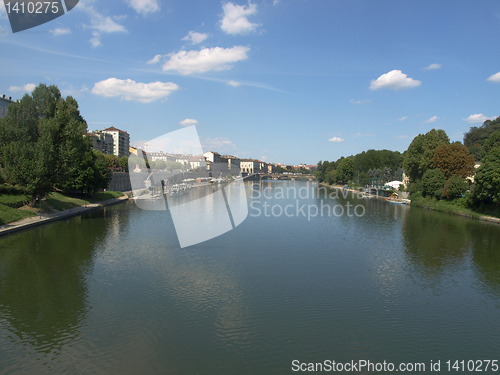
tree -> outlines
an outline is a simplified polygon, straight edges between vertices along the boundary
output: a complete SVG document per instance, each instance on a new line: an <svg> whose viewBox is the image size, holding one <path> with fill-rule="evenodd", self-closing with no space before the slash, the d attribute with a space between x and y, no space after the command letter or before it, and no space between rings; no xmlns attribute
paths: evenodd
<svg viewBox="0 0 500 375"><path fill-rule="evenodd" d="M414 138L406 152L405 158L403 163L403 167L411 182L421 179L427 170L433 168L433 162L435 149L442 144L449 144L450 142L448 137L444 130L440 130L433 129L424 135L420 134Z"/></svg>
<svg viewBox="0 0 500 375"><path fill-rule="evenodd" d="M27 94L18 102L10 104L8 115L0 121L0 162L9 183L22 185L32 198L32 207L40 199L53 190L57 183L64 183L75 171L86 150L83 136L86 132L87 124L81 116L78 107L78 103L70 96L64 99L56 86L48 86L41 84L33 90L31 95Z"/></svg>
<svg viewBox="0 0 500 375"><path fill-rule="evenodd" d="M500 147L496 147L491 149L484 159L482 165L477 169L475 177L475 185L472 193L474 202L490 203L494 203L500 208Z"/></svg>
<svg viewBox="0 0 500 375"><path fill-rule="evenodd" d="M339 183L344 184L352 180L353 176L353 162L351 158L344 158L340 163L337 169L337 171L336 182Z"/></svg>
<svg viewBox="0 0 500 375"><path fill-rule="evenodd" d="M445 178L443 172L439 169L428 169L424 174L422 178L422 184L423 192L422 190L424 196L431 196L435 197L439 199L443 196L444 192Z"/></svg>
<svg viewBox="0 0 500 375"><path fill-rule="evenodd" d="M500 131L495 131L485 140L481 151L481 158L484 159L489 152L494 148L500 146Z"/></svg>
<svg viewBox="0 0 500 375"><path fill-rule="evenodd" d="M91 194L97 192L98 190L107 188L111 177L111 173L108 167L103 154L101 152L92 150L90 142L87 138L88 143L87 148L72 176L62 184L59 187L66 190L78 190L86 194Z"/></svg>
<svg viewBox="0 0 500 375"><path fill-rule="evenodd" d="M458 142L456 142L448 145L442 144L436 148L433 161L434 168L439 168L443 173L446 179L448 179L455 175L465 178L474 175L474 158L466 147Z"/></svg>
<svg viewBox="0 0 500 375"><path fill-rule="evenodd" d="M481 127L471 127L469 131L464 134L464 144L474 156L476 160L481 160L485 156L482 152L482 148L485 140L489 138L492 133L496 131L500 131L500 117L495 118L497 119L491 120L486 120Z"/></svg>
<svg viewBox="0 0 500 375"><path fill-rule="evenodd" d="M444 196L448 199L454 199L459 198L467 191L468 185L464 178L457 175L454 175L446 181L444 189Z"/></svg>
<svg viewBox="0 0 500 375"><path fill-rule="evenodd" d="M119 158L118 161L119 166L121 167L123 171L127 172L128 170L128 158L127 156L123 156Z"/></svg>

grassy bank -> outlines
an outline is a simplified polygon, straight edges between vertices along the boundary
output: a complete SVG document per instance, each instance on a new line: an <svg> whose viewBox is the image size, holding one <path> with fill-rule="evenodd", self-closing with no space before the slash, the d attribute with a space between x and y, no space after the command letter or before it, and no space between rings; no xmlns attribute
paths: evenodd
<svg viewBox="0 0 500 375"><path fill-rule="evenodd" d="M420 195L414 194L411 198L411 205L414 206L438 211L463 216L470 217L478 219L483 216L490 216L498 218L500 217L499 213L491 210L474 210L468 207L465 198L456 199L451 201L443 200L436 200L435 198L423 197Z"/></svg>
<svg viewBox="0 0 500 375"><path fill-rule="evenodd" d="M29 201L29 197L22 194L0 194L0 225L6 224L34 216L38 215L40 212L45 213L67 210L75 207L84 206L94 203L120 197L124 195L122 192L103 192L87 196L71 194L66 194L58 192L52 192L43 200L40 205L38 204L33 208L26 205Z"/></svg>

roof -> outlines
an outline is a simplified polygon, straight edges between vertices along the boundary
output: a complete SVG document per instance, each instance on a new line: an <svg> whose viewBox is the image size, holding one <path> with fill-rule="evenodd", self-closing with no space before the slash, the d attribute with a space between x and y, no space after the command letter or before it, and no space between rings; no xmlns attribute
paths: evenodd
<svg viewBox="0 0 500 375"><path fill-rule="evenodd" d="M103 130L106 131L117 131L125 133L128 133L124 131L116 128L117 127L110 127Z"/></svg>

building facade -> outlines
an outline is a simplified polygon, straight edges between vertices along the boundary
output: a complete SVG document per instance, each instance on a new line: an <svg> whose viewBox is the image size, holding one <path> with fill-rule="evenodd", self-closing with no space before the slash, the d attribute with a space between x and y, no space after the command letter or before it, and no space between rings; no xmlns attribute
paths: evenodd
<svg viewBox="0 0 500 375"><path fill-rule="evenodd" d="M99 150L105 154L114 154L114 140L112 135L102 131L90 131L88 134L92 142L92 145L95 150Z"/></svg>
<svg viewBox="0 0 500 375"><path fill-rule="evenodd" d="M104 133L110 134L113 138L113 154L119 157L125 156L129 157L130 137L127 132L121 130L114 127L110 127L101 131Z"/></svg>
<svg viewBox="0 0 500 375"><path fill-rule="evenodd" d="M11 97L7 98L4 94L3 97L0 97L0 118L7 116L8 110L8 106L12 103L14 102Z"/></svg>

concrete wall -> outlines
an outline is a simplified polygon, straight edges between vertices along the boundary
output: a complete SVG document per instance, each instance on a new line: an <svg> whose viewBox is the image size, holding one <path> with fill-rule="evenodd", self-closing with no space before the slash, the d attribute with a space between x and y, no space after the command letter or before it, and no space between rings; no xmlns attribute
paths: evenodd
<svg viewBox="0 0 500 375"><path fill-rule="evenodd" d="M112 177L107 189L109 191L130 191L132 190L130 182L129 173L127 172L118 172L112 174Z"/></svg>

